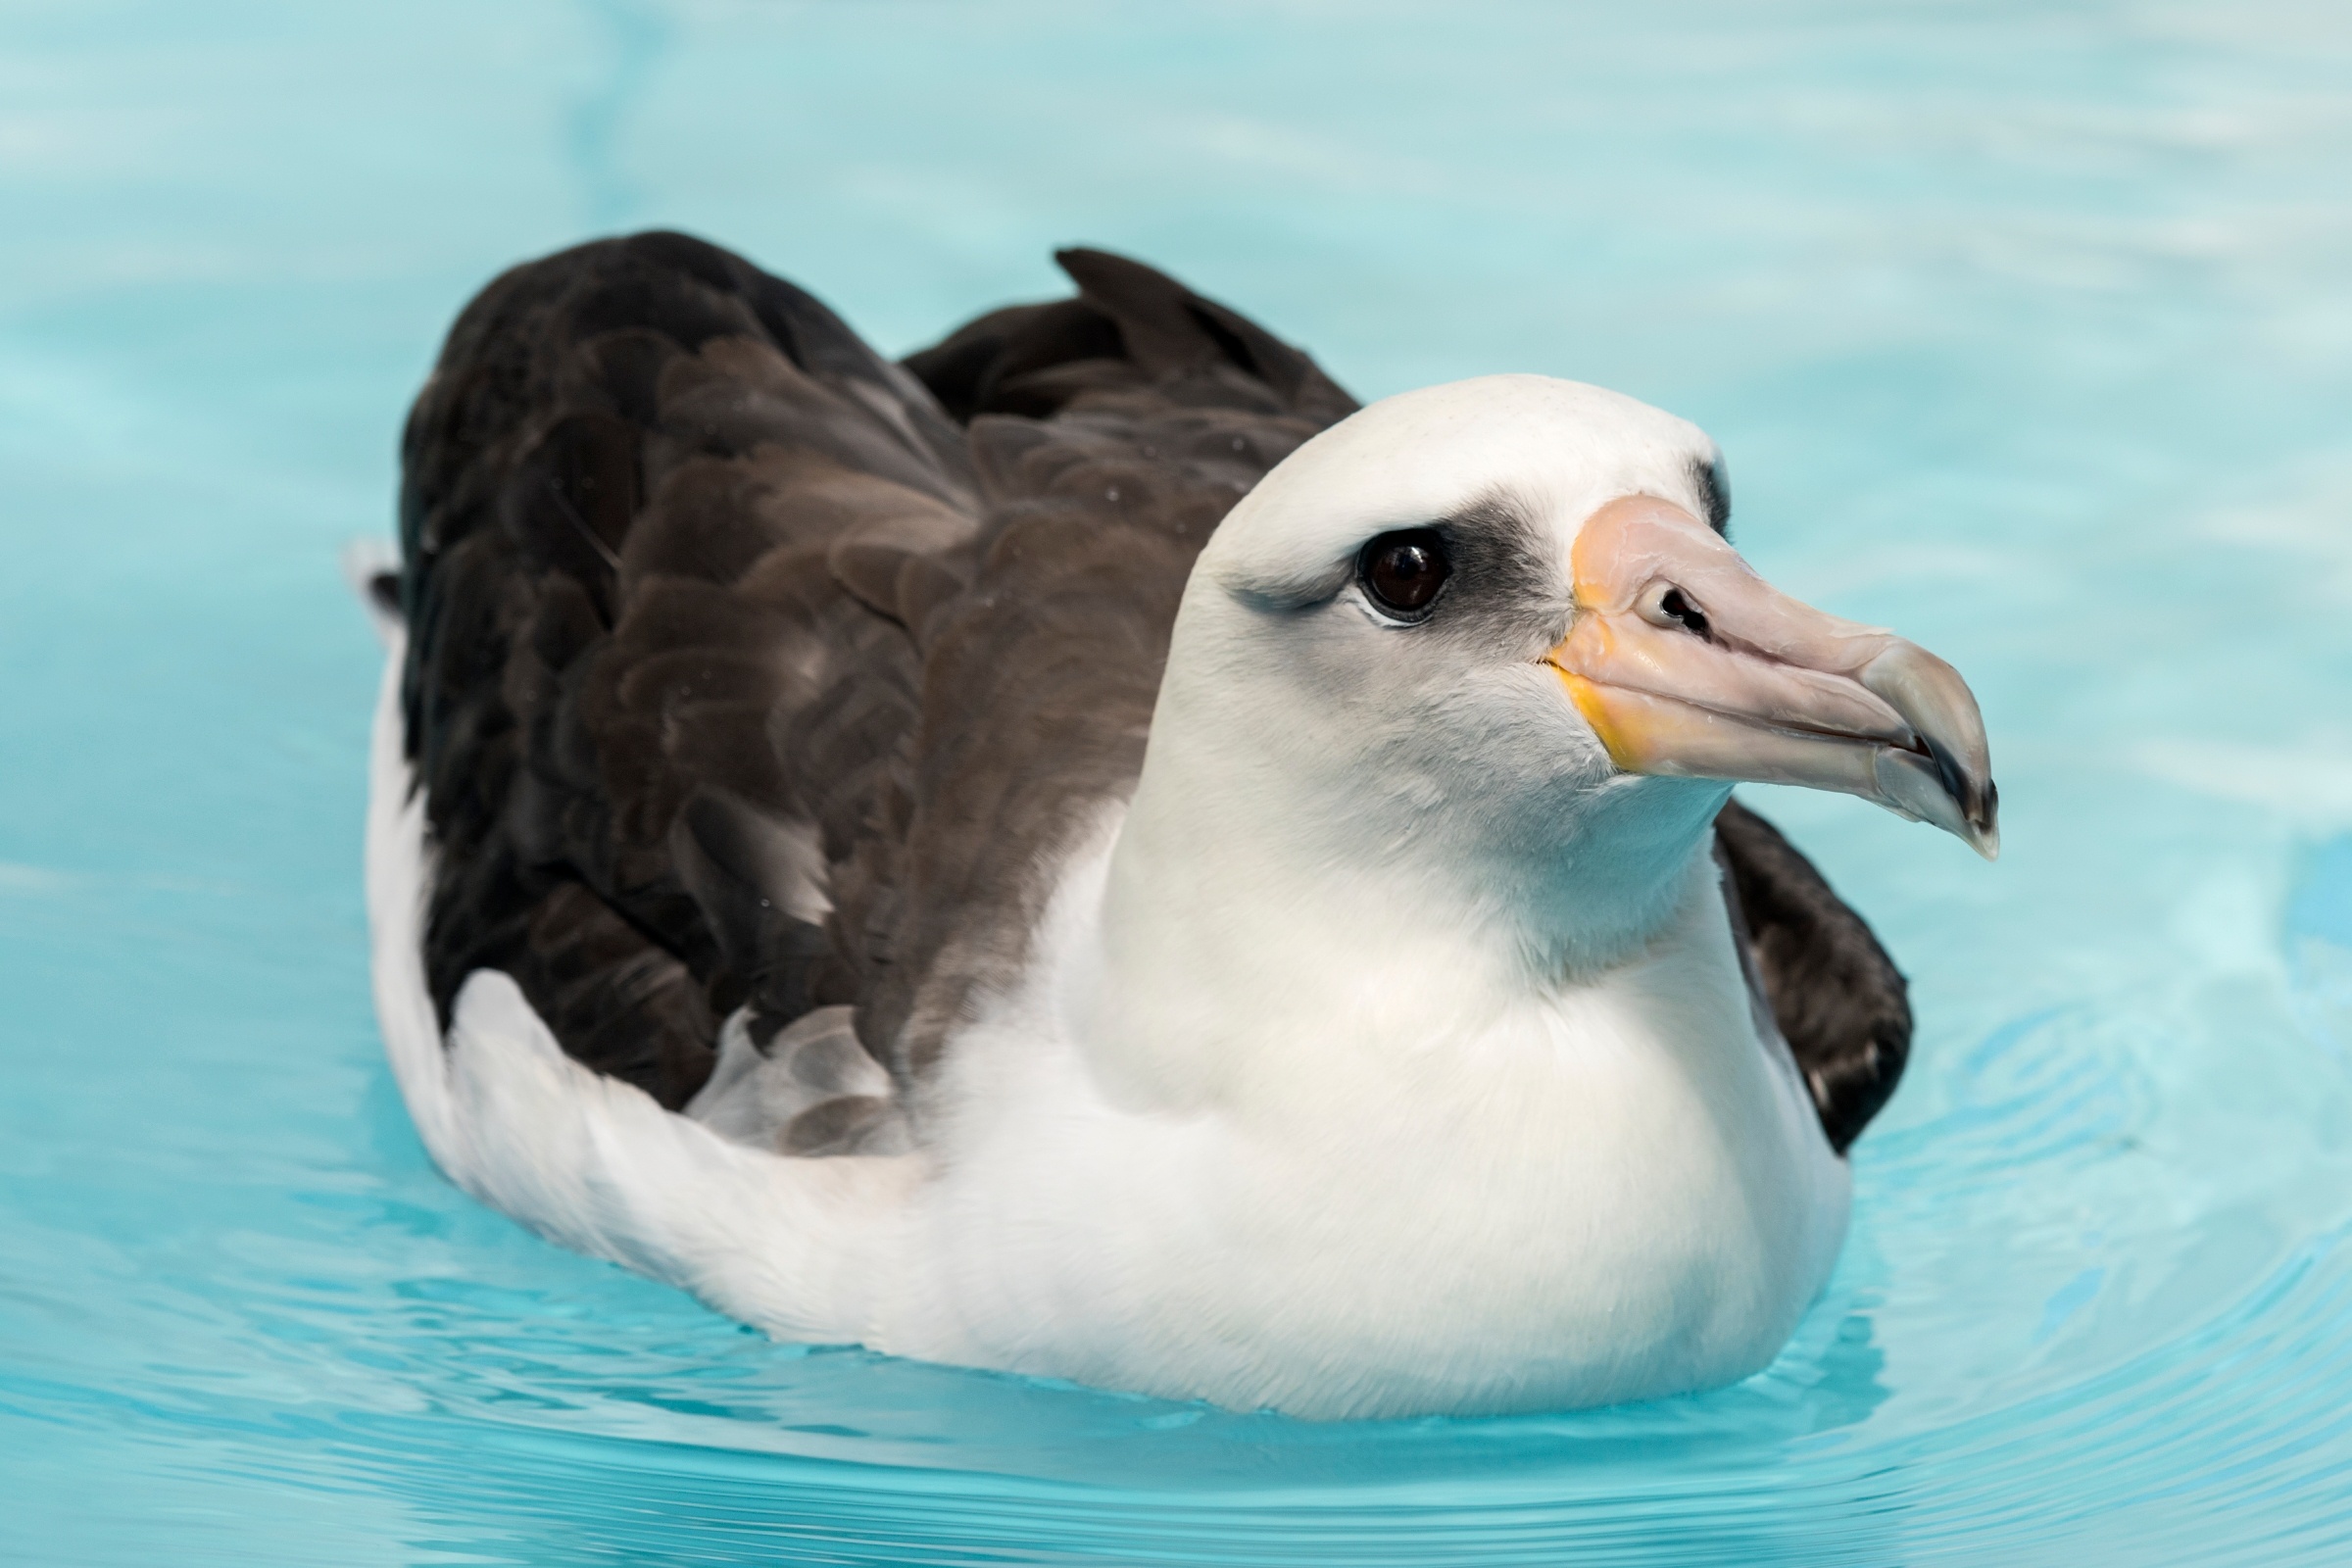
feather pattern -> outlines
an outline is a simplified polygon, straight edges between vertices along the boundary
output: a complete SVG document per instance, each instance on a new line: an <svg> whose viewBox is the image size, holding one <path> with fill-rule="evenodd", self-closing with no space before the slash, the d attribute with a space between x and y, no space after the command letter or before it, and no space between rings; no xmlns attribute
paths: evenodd
<svg viewBox="0 0 2352 1568"><path fill-rule="evenodd" d="M580 247L505 273L463 313L407 426L402 503L403 746L424 799L435 869L421 938L425 988L445 1029L469 975L506 973L568 1056L673 1108L725 1102L729 1127L772 1127L778 1148L811 1154L897 1147L958 1029L1017 976L1060 865L1099 813L1134 788L1180 595L1196 555L1228 509L1293 449L1356 407L1303 353L1146 267L1096 251L1063 252L1075 298L997 311L894 366L805 292L699 240L659 232ZM1860 1131L1899 1075L1911 1029L1900 977L1866 926L1770 826L1734 805L1718 825L1756 974L1838 1150ZM791 1086L757 1078L771 1050Z"/></svg>

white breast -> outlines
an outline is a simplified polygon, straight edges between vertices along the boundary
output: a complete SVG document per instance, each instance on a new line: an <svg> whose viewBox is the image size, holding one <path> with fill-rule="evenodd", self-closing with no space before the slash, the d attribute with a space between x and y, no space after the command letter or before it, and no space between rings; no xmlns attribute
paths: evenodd
<svg viewBox="0 0 2352 1568"><path fill-rule="evenodd" d="M1055 993L1082 960L1102 861L1076 866L1049 923L1037 986L958 1042L929 1131L936 1163L912 1220L906 1288L878 1310L883 1345L906 1353L1316 1416L1549 1408L1611 1402L1720 1384L1758 1369L1780 1348L1828 1275L1845 1226L1849 1183L1781 1045L1758 1040L1711 862L1702 862L1678 921L1642 960L1456 1035L1437 1034L1396 1050L1327 1033L1285 1041L1280 1084L1180 1111L1123 1104L1075 1043Z"/></svg>

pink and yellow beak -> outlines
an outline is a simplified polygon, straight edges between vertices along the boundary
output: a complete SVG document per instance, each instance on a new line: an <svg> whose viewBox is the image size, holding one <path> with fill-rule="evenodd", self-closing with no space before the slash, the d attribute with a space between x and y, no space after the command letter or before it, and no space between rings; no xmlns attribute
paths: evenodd
<svg viewBox="0 0 2352 1568"><path fill-rule="evenodd" d="M1889 632L1837 619L1780 593L1756 574L1729 544L1683 509L1654 498L1630 495L1604 505L1582 527L1572 557L1577 613L1569 634L1546 658L1617 765L1632 772L1803 785L1857 795L1959 836L1989 859L1998 853L1997 799L1981 713L1968 686L1948 663Z"/></svg>

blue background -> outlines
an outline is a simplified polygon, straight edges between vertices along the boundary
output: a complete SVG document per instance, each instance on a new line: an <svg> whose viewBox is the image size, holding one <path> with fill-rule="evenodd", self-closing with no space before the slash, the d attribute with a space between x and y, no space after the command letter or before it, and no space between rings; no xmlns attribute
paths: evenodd
<svg viewBox="0 0 2352 1568"><path fill-rule="evenodd" d="M6 3L0 25L0 1558L36 1564L971 1562L2322 1563L2352 1548L2352 21L2340 7L2277 4L1260 4ZM1848 800L1754 792L1871 916L1911 974L1922 1027L1911 1079L1856 1152L1857 1222L1833 1288L1772 1371L1720 1395L1569 1418L1314 1427L763 1342L671 1292L544 1245L447 1187L409 1132L369 1016L358 868L366 727L379 655L334 563L346 539L389 531L397 425L452 314L498 268L590 234L657 223L690 227L811 287L889 352L915 347L989 305L1061 291L1047 252L1073 240L1132 251L1304 344L1360 396L1504 368L1602 381L1699 420L1729 453L1741 546L1783 587L1839 613L1898 626L1966 670L1987 710L2006 807L2000 865Z"/></svg>

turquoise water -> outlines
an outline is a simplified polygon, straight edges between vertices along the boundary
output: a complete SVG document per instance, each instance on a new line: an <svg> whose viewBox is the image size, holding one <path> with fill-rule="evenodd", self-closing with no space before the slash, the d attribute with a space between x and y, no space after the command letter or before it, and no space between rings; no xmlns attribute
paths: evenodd
<svg viewBox="0 0 2352 1568"><path fill-rule="evenodd" d="M2352 1557L2352 24L2340 6L1261 5L7 4L0 38L0 1560L31 1564L756 1563L2328 1563ZM1699 419L1729 452L1743 547L1780 584L1839 613L1894 624L1959 663L1984 701L2007 807L2000 865L1847 800L1756 793L1871 915L1913 976L1922 1031L1910 1081L1856 1152L1857 1221L1836 1281L1776 1367L1733 1391L1647 1407L1544 1419L1314 1427L763 1342L669 1291L541 1244L440 1181L407 1126L371 1023L357 864L374 646L333 564L343 540L388 529L396 424L451 313L497 267L589 233L659 222L693 227L808 284L894 351L1001 300L1054 292L1047 248L1081 239L1147 256L1306 344L1360 394L1508 368L1601 380Z"/></svg>

